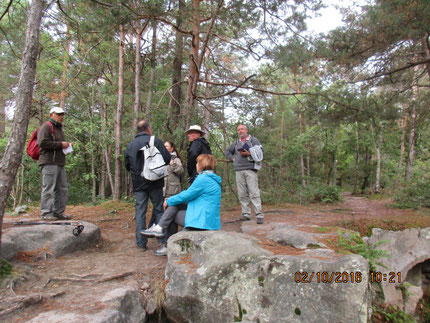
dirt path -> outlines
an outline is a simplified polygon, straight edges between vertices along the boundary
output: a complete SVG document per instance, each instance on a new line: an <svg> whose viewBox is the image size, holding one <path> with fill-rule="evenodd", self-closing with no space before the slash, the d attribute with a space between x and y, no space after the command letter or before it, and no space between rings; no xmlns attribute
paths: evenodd
<svg viewBox="0 0 430 323"><path fill-rule="evenodd" d="M65 293L58 297L10 314L6 317L8 322L24 322L36 316L40 313L55 309L66 312L78 311L84 313L94 313L100 311L103 305L97 301L107 290L130 284L140 288L144 297L164 281L164 271L167 258L154 256L153 252L158 246L156 239L150 239L148 244L149 250L143 253L135 246L134 235L133 206L127 203L109 202L98 206L78 206L68 207L68 213L82 220L94 223L100 227L102 234L102 242L95 247L58 258L46 257L46 254L24 254L13 262L15 277L20 277L13 283L4 284L0 291L0 307L4 306L6 300L20 295ZM388 229L403 228L413 226L430 226L430 211L414 211L393 209L387 206L389 199L370 200L345 194L343 202L332 205L310 205L306 206L293 204L265 205L265 225L258 226L252 221L255 231L270 230L278 223L303 224L323 226L341 226L365 233L372 227L378 226ZM241 231L241 223L236 220L240 217L240 208L236 207L223 208L222 213L223 231ZM5 221L37 219L38 209L30 211L30 216L5 217ZM131 274L126 277L105 282L96 282L102 277L110 277L121 274ZM64 279L85 279L93 281L69 281Z"/></svg>

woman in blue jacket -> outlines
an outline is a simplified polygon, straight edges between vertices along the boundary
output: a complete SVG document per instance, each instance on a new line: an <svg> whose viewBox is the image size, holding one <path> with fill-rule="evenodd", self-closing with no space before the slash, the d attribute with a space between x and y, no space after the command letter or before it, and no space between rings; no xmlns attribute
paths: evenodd
<svg viewBox="0 0 430 323"><path fill-rule="evenodd" d="M221 178L215 174L216 160L212 155L202 154L197 157L197 163L196 167L198 175L195 180L189 188L176 195L170 197L163 202L166 209L158 224L153 226L147 230L140 232L146 236L159 238L165 236L169 237L173 234L177 232L177 225L183 226L187 230L219 230L221 227L220 213L221 197ZM167 247L164 246L155 252L156 255L167 255ZM187 210L179 210L177 206L184 203L188 203Z"/></svg>

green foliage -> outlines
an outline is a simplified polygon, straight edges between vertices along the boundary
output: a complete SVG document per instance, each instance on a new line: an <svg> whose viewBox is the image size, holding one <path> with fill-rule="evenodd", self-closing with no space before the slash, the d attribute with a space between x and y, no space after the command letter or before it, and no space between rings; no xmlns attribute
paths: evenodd
<svg viewBox="0 0 430 323"><path fill-rule="evenodd" d="M0 281L1 281L6 277L12 273L12 266L8 261L3 258L0 258Z"/></svg>
<svg viewBox="0 0 430 323"><path fill-rule="evenodd" d="M309 185L305 188L302 188L299 194L299 198L304 202L313 202L332 203L343 200L340 194L341 189L337 186L330 185L319 183L321 184L313 184Z"/></svg>
<svg viewBox="0 0 430 323"><path fill-rule="evenodd" d="M386 307L373 307L373 317L377 317L379 319L385 322L402 323L414 323L415 321L413 317L401 310L397 307L393 306L388 306Z"/></svg>
<svg viewBox="0 0 430 323"><path fill-rule="evenodd" d="M337 247L352 253L358 254L362 256L368 260L369 266L370 271L376 271L376 265L383 266L383 264L377 261L381 258L389 258L387 251L377 249L378 246L387 242L388 241L380 241L375 245L369 245L365 243L359 234L355 232L348 232L345 238L345 234L338 230L338 240Z"/></svg>
<svg viewBox="0 0 430 323"><path fill-rule="evenodd" d="M395 202L394 206L400 208L430 208L430 182L428 174L423 175L423 176L414 180L414 181L397 191L394 197Z"/></svg>

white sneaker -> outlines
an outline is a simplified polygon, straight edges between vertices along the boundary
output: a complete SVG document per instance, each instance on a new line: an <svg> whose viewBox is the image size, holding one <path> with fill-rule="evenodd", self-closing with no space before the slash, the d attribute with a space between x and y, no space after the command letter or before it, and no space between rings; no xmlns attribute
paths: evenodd
<svg viewBox="0 0 430 323"><path fill-rule="evenodd" d="M167 254L167 247L166 245L162 245L161 247L157 249L154 253L156 256L166 256Z"/></svg>
<svg viewBox="0 0 430 323"><path fill-rule="evenodd" d="M156 226L154 223L154 225L149 228L149 229L141 231L141 234L148 237L154 237L159 238L164 237L164 229L160 226L157 224Z"/></svg>

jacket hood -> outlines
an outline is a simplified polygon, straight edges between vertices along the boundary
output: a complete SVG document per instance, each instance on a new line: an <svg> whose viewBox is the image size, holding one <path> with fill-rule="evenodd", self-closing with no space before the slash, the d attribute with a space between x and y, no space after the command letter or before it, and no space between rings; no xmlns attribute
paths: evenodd
<svg viewBox="0 0 430 323"><path fill-rule="evenodd" d="M221 177L216 174L211 172L207 172L203 171L202 174L204 174L210 177L216 181L217 183L221 185L222 180Z"/></svg>
<svg viewBox="0 0 430 323"><path fill-rule="evenodd" d="M195 139L195 141L198 141L204 145L209 149L210 149L210 146L207 140L203 137L198 137L200 138Z"/></svg>

